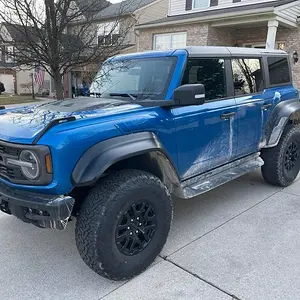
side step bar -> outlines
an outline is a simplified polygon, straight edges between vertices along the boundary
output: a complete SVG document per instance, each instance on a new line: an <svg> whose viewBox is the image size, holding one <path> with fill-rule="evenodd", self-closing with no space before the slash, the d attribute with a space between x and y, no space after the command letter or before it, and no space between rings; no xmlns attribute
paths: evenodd
<svg viewBox="0 0 300 300"><path fill-rule="evenodd" d="M215 188L233 180L239 177L255 170L261 167L264 163L260 157L260 153L256 153L256 154L248 156L213 170L200 175L191 179L184 181L181 185L184 194L184 198L189 199L207 192Z"/></svg>

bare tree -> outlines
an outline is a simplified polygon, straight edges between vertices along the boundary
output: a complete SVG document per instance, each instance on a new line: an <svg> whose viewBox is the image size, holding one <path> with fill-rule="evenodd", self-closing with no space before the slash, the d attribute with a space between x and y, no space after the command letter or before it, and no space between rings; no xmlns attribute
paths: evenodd
<svg viewBox="0 0 300 300"><path fill-rule="evenodd" d="M98 65L112 55L119 53L121 49L127 46L126 36L131 32L136 21L130 10L131 0L126 1L116 7L115 11L111 12L114 16L114 21L107 23L101 16L101 11L112 3L103 0L0 0L0 18L4 21L3 26L12 28L15 32L17 37L9 42L15 49L14 53L6 53L12 55L16 64L20 65L33 66L38 65L44 68L54 80L57 98L62 100L64 96L63 89L63 76L76 68L87 66Z"/></svg>

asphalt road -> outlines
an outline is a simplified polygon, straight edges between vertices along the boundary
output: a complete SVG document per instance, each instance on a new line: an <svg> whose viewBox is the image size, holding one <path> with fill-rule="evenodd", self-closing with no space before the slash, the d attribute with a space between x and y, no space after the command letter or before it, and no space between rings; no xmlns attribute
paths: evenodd
<svg viewBox="0 0 300 300"><path fill-rule="evenodd" d="M0 213L0 253L1 257L0 290L0 299L11 300L52 300L56 299L89 300L113 300L117 299L128 300L195 300L230 300L234 299L261 300L299 300L300 290L300 180L285 190L265 184L259 172L254 172L195 199L189 200L174 200L175 207L173 225L167 243L160 256L146 272L128 282L111 282L95 274L84 264L76 250L74 239L74 221L62 232L39 229L23 223L15 218Z"/></svg>

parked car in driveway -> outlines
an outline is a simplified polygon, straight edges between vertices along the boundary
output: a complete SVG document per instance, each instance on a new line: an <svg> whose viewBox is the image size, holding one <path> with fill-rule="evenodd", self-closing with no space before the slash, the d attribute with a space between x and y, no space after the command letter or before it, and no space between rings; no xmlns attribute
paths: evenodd
<svg viewBox="0 0 300 300"><path fill-rule="evenodd" d="M160 253L167 239L172 219L172 195L187 199L197 196L258 168L262 168L262 174L268 184L284 187L290 185L298 175L300 166L300 112L299 91L293 87L289 55L283 51L229 47L188 47L183 49L137 53L112 57L103 64L90 89L90 98L74 99L20 108L0 110L0 207L3 212L14 215L23 221L44 228L65 229L71 216L76 217L76 242L80 255L88 266L99 274L113 280L124 280L139 274L149 266Z"/></svg>

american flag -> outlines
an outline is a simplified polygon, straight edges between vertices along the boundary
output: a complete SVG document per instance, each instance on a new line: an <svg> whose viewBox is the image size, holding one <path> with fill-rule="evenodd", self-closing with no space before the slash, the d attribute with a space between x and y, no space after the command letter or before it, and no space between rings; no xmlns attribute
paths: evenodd
<svg viewBox="0 0 300 300"><path fill-rule="evenodd" d="M39 66L36 66L35 71L34 77L35 81L39 86L43 86L44 82L44 80L45 70Z"/></svg>

